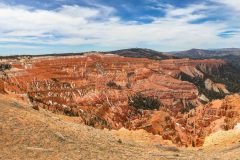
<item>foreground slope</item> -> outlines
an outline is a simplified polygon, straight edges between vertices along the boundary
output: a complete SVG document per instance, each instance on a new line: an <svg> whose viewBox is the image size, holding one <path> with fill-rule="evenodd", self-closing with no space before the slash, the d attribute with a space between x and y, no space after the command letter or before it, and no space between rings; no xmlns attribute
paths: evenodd
<svg viewBox="0 0 240 160"><path fill-rule="evenodd" d="M207 147L191 149L171 147L169 147L162 145L163 142L159 136L154 136L141 131L134 132L123 129L117 131L99 130L79 124L73 122L75 118L57 115L56 115L44 110L37 111L31 108L28 104L22 103L6 96L0 95L0 159L4 160L7 159L59 159L104 159L217 159L238 159L240 154L240 145L239 141L240 136L239 131L230 131L235 134L231 134L223 140L215 138L216 143L208 143ZM230 143L226 143L226 139L234 140L236 141L227 141ZM215 134L209 137L216 137Z"/></svg>
<svg viewBox="0 0 240 160"><path fill-rule="evenodd" d="M67 117L55 115L45 111L36 111L32 109L26 104L22 104L5 96L0 95L0 149L0 159L155 159L155 154L159 154L162 152L156 148L142 145L133 141L129 141L122 140L114 134L108 131L100 130L67 121Z"/></svg>

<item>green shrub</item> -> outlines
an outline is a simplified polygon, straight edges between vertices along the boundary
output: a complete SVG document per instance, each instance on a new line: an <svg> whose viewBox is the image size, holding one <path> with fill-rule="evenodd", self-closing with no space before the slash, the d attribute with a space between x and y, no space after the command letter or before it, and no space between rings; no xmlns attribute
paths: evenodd
<svg viewBox="0 0 240 160"><path fill-rule="evenodd" d="M132 86L132 85L129 81L126 85L126 86L129 90Z"/></svg>
<svg viewBox="0 0 240 160"><path fill-rule="evenodd" d="M12 66L9 64L0 64L0 70L2 71L11 69Z"/></svg>
<svg viewBox="0 0 240 160"><path fill-rule="evenodd" d="M187 113L191 110L195 108L195 107L197 107L192 104L190 103L186 105L184 109L183 107L180 112L183 113L181 114Z"/></svg>
<svg viewBox="0 0 240 160"><path fill-rule="evenodd" d="M156 98L148 96L144 96L143 94L138 93L134 95L129 97L128 99L128 103L129 105L134 107L138 109L143 109L150 110L159 109L159 108L161 105L160 101Z"/></svg>
<svg viewBox="0 0 240 160"><path fill-rule="evenodd" d="M119 85L118 85L113 81L109 81L106 85L111 88L121 90L123 88Z"/></svg>
<svg viewBox="0 0 240 160"><path fill-rule="evenodd" d="M134 75L136 73L134 72L129 72L128 74L127 72L127 76L128 78Z"/></svg>

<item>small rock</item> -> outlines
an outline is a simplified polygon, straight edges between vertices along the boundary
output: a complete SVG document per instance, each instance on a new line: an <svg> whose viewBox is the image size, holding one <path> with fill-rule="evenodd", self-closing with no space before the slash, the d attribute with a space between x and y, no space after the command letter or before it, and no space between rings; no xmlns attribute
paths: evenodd
<svg viewBox="0 0 240 160"><path fill-rule="evenodd" d="M34 106L32 106L32 108L39 111L39 107L36 105Z"/></svg>
<svg viewBox="0 0 240 160"><path fill-rule="evenodd" d="M122 144L122 140L120 139L119 138L117 142L121 144Z"/></svg>
<svg viewBox="0 0 240 160"><path fill-rule="evenodd" d="M55 134L61 141L65 141L66 140L64 136L59 132L56 132Z"/></svg>

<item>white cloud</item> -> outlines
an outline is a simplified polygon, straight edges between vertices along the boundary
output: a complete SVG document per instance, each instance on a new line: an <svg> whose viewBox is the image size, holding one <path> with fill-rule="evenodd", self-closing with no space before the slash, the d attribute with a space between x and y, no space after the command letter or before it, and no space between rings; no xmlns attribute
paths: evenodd
<svg viewBox="0 0 240 160"><path fill-rule="evenodd" d="M193 12L204 10L207 8L209 8L205 5L199 4L201 5L191 5L185 8L181 8L167 7L170 9L167 9L167 12L168 16L178 16L187 15L191 14L191 15L195 13Z"/></svg>
<svg viewBox="0 0 240 160"><path fill-rule="evenodd" d="M221 3L230 7L238 11L240 11L240 1L238 0L213 0L214 2Z"/></svg>
<svg viewBox="0 0 240 160"><path fill-rule="evenodd" d="M6 45L1 45L0 43L0 48L13 49L39 49L42 47L36 46L22 45L6 44L8 45L4 44Z"/></svg>
<svg viewBox="0 0 240 160"><path fill-rule="evenodd" d="M107 6L96 5L92 8L79 6L63 6L60 8L53 10L44 10L29 8L22 6L12 6L1 4L0 7L0 32L1 36L0 41L5 43L9 42L20 43L42 44L53 45L89 45L98 46L102 48L106 47L117 48L136 47L134 46L145 47L151 47L156 49L167 50L187 49L192 47L203 48L210 48L227 45L235 46L238 45L237 36L227 39L223 39L217 36L221 32L229 25L223 22L209 22L197 24L188 23L193 21L208 17L207 13L201 11L205 10L209 10L212 8L204 4L192 5L185 8L176 8L169 6L163 10L167 13L165 17L154 17L153 23L141 24L133 21L129 22L123 21L120 17L114 16L115 9Z"/></svg>

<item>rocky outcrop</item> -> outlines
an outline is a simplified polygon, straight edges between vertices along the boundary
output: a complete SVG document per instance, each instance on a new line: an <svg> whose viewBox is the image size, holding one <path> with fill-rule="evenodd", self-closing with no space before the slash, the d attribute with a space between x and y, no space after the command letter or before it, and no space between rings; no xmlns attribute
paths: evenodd
<svg viewBox="0 0 240 160"><path fill-rule="evenodd" d="M216 100L205 105L204 106L200 106L192 110L181 119L177 120L179 124L183 127L182 131L186 134L182 136L188 135L188 140L187 138L188 144L193 144L196 146L201 146L203 143L206 136L212 133L224 130L229 130L234 128L240 121L240 95L236 94L237 95L227 96L225 99L221 100ZM182 140L185 138L181 138Z"/></svg>
<svg viewBox="0 0 240 160"><path fill-rule="evenodd" d="M220 93L221 92L225 94L229 94L230 92L227 90L225 85L223 84L218 83L214 83L212 80L208 79L207 78L204 82L205 84L205 88L209 90L211 90L215 92Z"/></svg>

